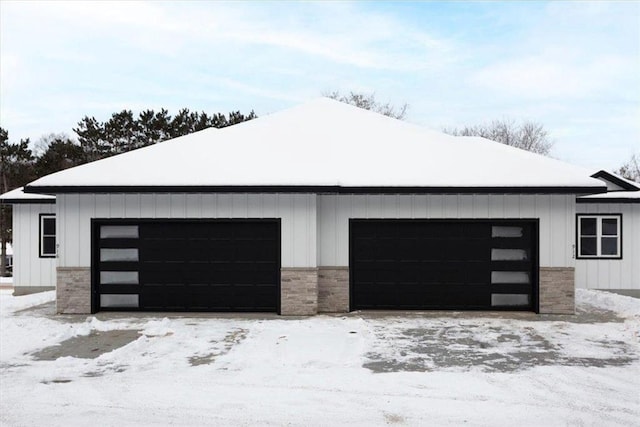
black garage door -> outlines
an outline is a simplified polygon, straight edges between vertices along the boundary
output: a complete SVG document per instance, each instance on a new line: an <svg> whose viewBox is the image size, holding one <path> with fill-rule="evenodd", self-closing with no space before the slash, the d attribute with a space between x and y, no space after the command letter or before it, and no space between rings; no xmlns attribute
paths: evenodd
<svg viewBox="0 0 640 427"><path fill-rule="evenodd" d="M246 311L279 312L280 260L280 220L235 220L93 220L93 310L192 311Z"/></svg>
<svg viewBox="0 0 640 427"><path fill-rule="evenodd" d="M413 220L354 220L350 221L350 285L351 309L476 309L499 310L537 310L537 221L516 221L494 220L487 221Z"/></svg>

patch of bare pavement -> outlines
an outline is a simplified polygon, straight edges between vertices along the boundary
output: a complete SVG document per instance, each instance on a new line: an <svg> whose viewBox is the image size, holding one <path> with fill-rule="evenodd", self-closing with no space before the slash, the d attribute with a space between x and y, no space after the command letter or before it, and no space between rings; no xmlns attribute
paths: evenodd
<svg viewBox="0 0 640 427"><path fill-rule="evenodd" d="M478 369L485 372L514 372L545 365L600 367L628 365L639 359L637 348L633 343L603 337L589 340L589 344L610 357L589 357L571 356L562 351L564 343L550 340L536 328L527 326L527 322L546 322L558 333L569 336L569 332L561 332L564 327L572 324L624 323L625 319L610 311L589 306L578 309L575 315L537 315L533 313L481 313L460 312L448 313L424 312L409 314L406 318L433 319L420 328L410 327L403 328L399 325L393 328L373 326L377 344L385 348L377 351L375 345L366 355L367 360L362 366L376 373L393 372L423 372L428 371ZM364 319L397 318L397 313L381 313L361 313ZM503 326L490 320L508 320ZM477 317L487 318L487 324ZM390 356L389 348L395 349Z"/></svg>
<svg viewBox="0 0 640 427"><path fill-rule="evenodd" d="M136 340L140 337L140 330L111 330L109 331L92 331L89 335L83 336L77 336L61 342L59 344L45 348L30 354L36 361L52 361L64 357L71 357L87 359L93 359L97 358L101 355L122 347Z"/></svg>

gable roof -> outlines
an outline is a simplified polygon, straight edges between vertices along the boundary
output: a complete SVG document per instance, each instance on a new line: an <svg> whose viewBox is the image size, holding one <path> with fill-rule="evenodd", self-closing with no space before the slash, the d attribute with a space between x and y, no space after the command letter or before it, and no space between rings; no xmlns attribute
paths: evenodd
<svg viewBox="0 0 640 427"><path fill-rule="evenodd" d="M27 191L50 193L77 192L196 192L207 191L250 192L424 192L535 192L588 193L605 191L603 182L590 177L586 169L480 138L455 137L325 98L321 98L286 110L221 129L209 129L133 151L61 171L36 180L27 187Z"/></svg>
<svg viewBox="0 0 640 427"><path fill-rule="evenodd" d="M55 203L55 196L42 194L32 193L25 193L23 187L20 187L0 195L0 203L17 204L25 204L29 203L36 204L40 204Z"/></svg>
<svg viewBox="0 0 640 427"><path fill-rule="evenodd" d="M590 176L611 183L617 186L622 190L633 191L640 190L640 184L633 181L627 179L618 175L604 170L601 170Z"/></svg>

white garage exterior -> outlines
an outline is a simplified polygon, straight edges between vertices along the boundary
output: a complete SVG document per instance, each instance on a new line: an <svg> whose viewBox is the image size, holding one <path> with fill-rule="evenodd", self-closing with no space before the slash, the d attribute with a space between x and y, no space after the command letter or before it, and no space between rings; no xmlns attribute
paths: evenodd
<svg viewBox="0 0 640 427"><path fill-rule="evenodd" d="M114 289L101 278L115 267L100 259L102 247L119 248L99 237L99 227L120 224L142 231L149 224L165 224L176 229L200 222L214 226L224 220L276 220L279 228L278 255L278 311L282 314L313 314L319 312L343 312L368 306L354 300L353 288L368 286L352 263L353 221L377 220L391 230L409 224L421 231L433 229L421 242L397 240L394 244L456 243L441 236L433 224L441 224L447 234L459 228L487 234L507 223L507 229L530 223L533 231L523 252L530 256L527 309L543 313L572 313L574 309L574 287L581 276L575 259L576 197L606 191L605 182L592 178L584 169L479 138L452 137L323 98L288 110L220 130L208 130L50 175L28 185L26 191L56 195L58 312L85 313L100 310L100 289ZM477 274L490 282L477 284L489 290L481 295L482 304L469 307L491 309L496 294L496 309L519 309L503 303L514 296L507 291L510 285L493 278L497 264L517 272L517 261L493 260L493 248L489 259L486 250L466 260L450 259L451 265L486 265L487 270ZM416 289L415 277L395 284L374 283L378 288L365 296L380 300L400 289ZM410 260L416 271L438 263L434 257ZM502 238L488 235L477 241L485 245L504 245ZM376 259L371 269L390 268L384 259ZM472 290L477 277L469 277L461 289ZM122 286L128 296L144 283ZM134 250L154 252L148 241ZM625 247L630 239L625 221L623 240ZM125 239L120 243L128 248L139 244ZM404 261L398 258L392 266L397 269ZM226 267L244 260L234 259ZM180 260L183 267L191 260Z"/></svg>
<svg viewBox="0 0 640 427"><path fill-rule="evenodd" d="M22 187L1 195L0 202L12 204L13 242L14 257L13 262L13 283L15 296L55 289L56 281L56 257L42 257L40 251L40 240L39 236L42 216L56 215L55 196L35 194L24 194Z"/></svg>

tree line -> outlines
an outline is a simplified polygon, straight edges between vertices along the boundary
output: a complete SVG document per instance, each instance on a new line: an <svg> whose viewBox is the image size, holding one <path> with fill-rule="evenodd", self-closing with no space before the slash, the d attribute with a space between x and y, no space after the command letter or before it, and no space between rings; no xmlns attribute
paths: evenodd
<svg viewBox="0 0 640 427"><path fill-rule="evenodd" d="M77 136L76 140L65 134L50 134L42 137L32 146L30 138L22 139L18 142L11 142L8 130L0 127L0 194L22 186L36 179L64 169L182 136L211 127L222 128L253 119L257 117L254 111L244 114L239 111L233 111L226 115L222 113L208 114L204 112L193 112L185 107L172 117L166 109L156 111L148 109L135 116L131 110L125 110L113 114L108 120L101 122L94 117L84 116L73 130ZM11 205L0 204L0 276L6 276L6 242L12 242L12 224Z"/></svg>

